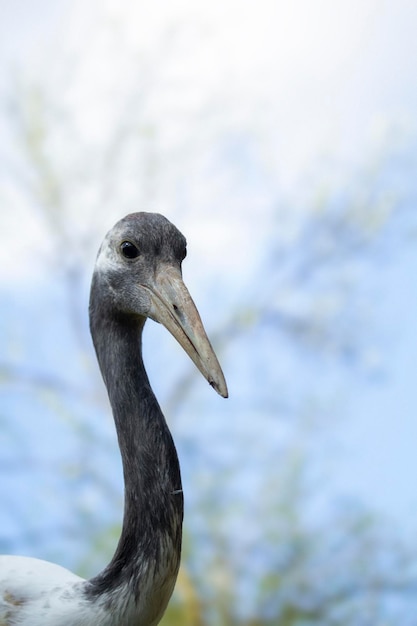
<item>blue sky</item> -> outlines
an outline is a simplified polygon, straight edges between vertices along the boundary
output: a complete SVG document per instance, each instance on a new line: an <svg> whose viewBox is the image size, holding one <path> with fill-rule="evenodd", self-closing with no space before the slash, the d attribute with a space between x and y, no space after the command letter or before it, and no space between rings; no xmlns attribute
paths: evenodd
<svg viewBox="0 0 417 626"><path fill-rule="evenodd" d="M189 142L195 128L202 143L210 143L199 124L205 101L225 110L219 129L207 118L218 133L233 126L237 139L243 128L259 147L255 157L267 165L260 178L249 157L228 173L217 174L205 188L200 184L209 168L197 150L196 169L189 168L188 201L194 200L200 211L184 210L180 217L189 240L193 242L197 268L206 268L217 251L207 233L222 233L215 239L218 247L230 242L229 270L236 273L237 294L241 285L237 267L250 243L260 256L274 207L268 196L276 194L280 201L291 201L295 212L303 212L317 189L342 189L368 162L374 163L392 142L408 173L415 159L417 92L415 77L417 7L409 2L319 2L279 3L260 1L255 15L249 11L250 4L230 2L211 2L196 19L191 2L182 4L178 15L169 3L158 4L158 11L149 3L149 18L138 45L126 24L129 3L107 3L104 11L125 28L134 53L153 52L152 33L157 42L164 23L156 14L163 8L172 19L201 21L212 38L208 48L197 41L195 61L178 45L177 56L161 72L160 101L157 97L148 104L161 123L161 152L180 154L182 132ZM417 492L413 481L417 466L417 387L415 383L417 292L415 286L417 263L414 234L407 243L398 245L391 259L371 269L360 279L361 288L374 294L375 329L381 338L383 382L347 373L343 389L349 419L338 418L326 441L333 475L330 487L337 493L356 494L408 530L414 530L417 517ZM73 3L47 1L0 3L0 49L5 69L0 87L9 91L16 67L23 67L23 75L43 78L48 86L65 83L55 59L48 60L49 51L65 29L67 11ZM2 194L14 211L5 211L0 222L11 243L0 250L0 277L9 286L19 277L45 270L41 265L16 259L11 269L10 260L17 228L20 239L34 249L45 236L44 226L2 173ZM113 113L105 108L97 115L97 104L101 93L114 93L120 85L113 66L106 66L93 86L84 77L66 97L65 105L74 109L74 120L88 141L99 146L100 134ZM88 48L89 31L95 34L93 2L84 20L69 19L66 59L88 52L85 73L96 74L97 60L107 49L99 35ZM395 194L404 192L410 205L410 236L415 228L415 182L409 175L392 190ZM8 138L0 150L3 161L14 149L5 112L0 118L0 131ZM154 202L168 207L171 181L177 174L167 168L163 191L156 194ZM61 150L64 165L77 157L77 147L69 145ZM165 123L171 109L181 111L178 124ZM202 289L191 268L186 270L196 289ZM102 231L112 224L114 215L103 217ZM83 15L83 3L76 3L75 15ZM183 38L192 40L194 33L184 28ZM122 62L130 59L127 43ZM74 216L74 229L79 228L79 215ZM184 89L173 89L176 80ZM131 23L141 23L136 15ZM227 196L227 208L221 202Z"/></svg>
<svg viewBox="0 0 417 626"><path fill-rule="evenodd" d="M408 248L398 253L392 265L374 269L374 280L378 287L375 291L377 302L376 326L383 340L383 366L382 381L357 380L353 382L347 398L349 418L336 429L336 449L343 451L337 460L335 481L343 492L362 495L363 501L373 506L413 535L416 527L417 511L417 494L413 478L416 468L417 422L416 418L417 396L415 381L415 366L417 346L416 317L417 297L414 278L417 265L417 253L411 241Z"/></svg>

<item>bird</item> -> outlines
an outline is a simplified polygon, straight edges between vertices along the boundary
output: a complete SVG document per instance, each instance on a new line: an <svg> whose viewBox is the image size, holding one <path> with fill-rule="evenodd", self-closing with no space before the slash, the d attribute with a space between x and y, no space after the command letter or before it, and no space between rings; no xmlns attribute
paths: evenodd
<svg viewBox="0 0 417 626"><path fill-rule="evenodd" d="M142 334L147 318L164 325L179 343L211 386L223 397L228 397L227 385L220 365L208 338L197 309L182 278L182 262L186 255L186 239L168 219L158 213L136 212L123 217L106 235L99 249L92 277L89 305L90 330L99 366L107 391L113 415L122 461L124 485L124 508L121 534L112 559L102 571L90 579L84 579L61 566L37 558L9 555L0 556L0 626L156 626L162 617L174 589L180 562L184 504L179 462L174 442L145 370L142 354Z"/></svg>

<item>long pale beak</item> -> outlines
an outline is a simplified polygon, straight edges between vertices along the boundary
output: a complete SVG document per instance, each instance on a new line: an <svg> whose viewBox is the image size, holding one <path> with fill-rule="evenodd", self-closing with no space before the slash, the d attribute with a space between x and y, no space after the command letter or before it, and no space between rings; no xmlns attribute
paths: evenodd
<svg viewBox="0 0 417 626"><path fill-rule="evenodd" d="M199 313L182 279L180 271L175 268L164 266L163 270L157 273L154 284L146 286L151 298L151 307L148 316L156 322L162 323L177 340L212 387L224 398L228 397L227 385L220 365L204 329Z"/></svg>

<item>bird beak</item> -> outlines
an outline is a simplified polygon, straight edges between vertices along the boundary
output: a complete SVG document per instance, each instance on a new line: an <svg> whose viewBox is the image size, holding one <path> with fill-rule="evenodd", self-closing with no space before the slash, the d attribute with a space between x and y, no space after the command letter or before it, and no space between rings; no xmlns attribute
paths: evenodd
<svg viewBox="0 0 417 626"><path fill-rule="evenodd" d="M151 306L148 316L155 321L163 324L167 329L177 340L212 387L224 398L228 397L227 385L220 365L204 329L199 313L182 279L180 271L174 268L164 266L163 271L159 271L156 275L154 284L146 286L151 298Z"/></svg>

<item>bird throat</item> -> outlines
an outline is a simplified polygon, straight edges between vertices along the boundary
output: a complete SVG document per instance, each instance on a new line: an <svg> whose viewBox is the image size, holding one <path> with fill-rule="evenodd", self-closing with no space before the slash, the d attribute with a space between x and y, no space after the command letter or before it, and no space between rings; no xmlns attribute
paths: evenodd
<svg viewBox="0 0 417 626"><path fill-rule="evenodd" d="M179 463L173 440L161 410L152 390L143 364L141 343L144 320L129 319L121 321L106 315L91 316L91 330L101 370L107 389L113 412L122 459L125 485L125 498L123 524L120 539L112 560L104 570L90 581L89 594L113 596L123 588L129 595L129 602L141 603L145 594L148 598L148 602L166 606L174 586L180 562L183 512L183 498ZM159 589L165 598L150 598L151 589Z"/></svg>

